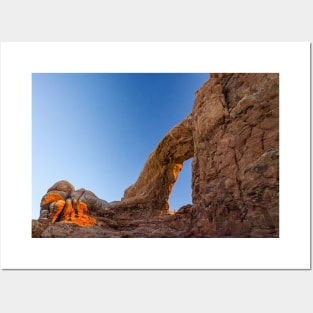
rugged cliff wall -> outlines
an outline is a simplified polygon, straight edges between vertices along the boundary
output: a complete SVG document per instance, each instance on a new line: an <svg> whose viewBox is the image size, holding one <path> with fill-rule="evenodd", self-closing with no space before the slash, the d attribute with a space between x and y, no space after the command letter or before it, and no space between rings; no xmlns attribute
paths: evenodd
<svg viewBox="0 0 313 313"><path fill-rule="evenodd" d="M266 73L250 74L240 74L211 74L211 78L197 91L193 111L181 123L168 132L149 157L137 181L125 191L122 201L110 204L98 198L92 193L83 189L75 191L72 185L65 185L60 188L60 183L50 188L41 203L41 215L38 221L33 221L33 237L44 237L278 237L279 231L279 75ZM172 215L168 210L168 198L185 160L192 158L192 194L193 204L182 207L176 214ZM54 198L50 195L57 194L64 198Z"/></svg>
<svg viewBox="0 0 313 313"><path fill-rule="evenodd" d="M208 232L221 236L278 236L279 192L279 80L278 74L212 74L210 80L198 91L192 114L193 118L194 151L193 166L193 176L192 180L194 206L206 210L204 215L211 222L207 224Z"/></svg>

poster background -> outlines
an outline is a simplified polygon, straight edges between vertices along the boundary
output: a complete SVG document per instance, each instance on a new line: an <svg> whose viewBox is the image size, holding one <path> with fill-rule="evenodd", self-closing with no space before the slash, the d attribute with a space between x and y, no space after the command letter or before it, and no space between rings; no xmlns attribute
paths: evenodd
<svg viewBox="0 0 313 313"><path fill-rule="evenodd" d="M313 271L262 270L166 271L7 271L0 270L0 308L14 312L19 311L21 306L34 312L41 312L44 306L47 312L52 312L61 306L65 309L84 311L88 310L101 311L105 308L109 308L111 312L122 312L128 310L159 312L161 310L187 312L209 308L217 312L239 309L243 312L295 311L312 312L311 291L313 287ZM251 5L241 0L235 2L231 1L209 2L196 0L191 3L186 1L133 1L107 1L103 4L97 1L51 1L39 2L34 0L26 1L6 0L1 2L0 19L0 41L197 41L224 42L241 41L312 41L312 20L308 1L287 2L282 8L280 2L265 1ZM297 176L290 175L289 179L296 179L296 185L303 183L306 187L310 186L308 179L310 165L307 158ZM298 138L298 147L310 147L308 131ZM297 110L296 122L307 121L307 117ZM309 194L305 193L299 196L305 199L304 207L309 205ZM67 301L77 295L82 295L79 302ZM49 297L58 294L58 301L49 301Z"/></svg>
<svg viewBox="0 0 313 313"><path fill-rule="evenodd" d="M309 208L305 208L305 198L299 199L296 192L309 192L308 186L296 185L288 177L292 174L297 175L304 161L295 168L289 167L300 153L303 160L308 159L308 146L294 148L299 142L294 132L304 131L306 124L301 121L297 126L295 119L297 112L294 103L304 104L300 111L303 119L308 121L309 107L304 105L309 102L309 43L3 43L1 47L2 59L2 149L2 172L3 182L1 236L1 262L3 268L12 269L306 269L310 267L309 248ZM169 239L157 238L149 240L141 238L108 238L101 240L96 238L46 239L33 239L29 237L32 206L31 199L32 184L31 167L31 77L33 72L76 72L80 73L109 72L159 72L179 73L250 72L278 72L280 76L280 237L275 239L261 238L195 238ZM12 200L16 195L17 189L24 205L12 204ZM57 147L43 147L43 153L49 153L49 149L57 149ZM294 214L296 207L302 208L301 214ZM19 224L18 232L9 221ZM290 127L291 120L294 125Z"/></svg>

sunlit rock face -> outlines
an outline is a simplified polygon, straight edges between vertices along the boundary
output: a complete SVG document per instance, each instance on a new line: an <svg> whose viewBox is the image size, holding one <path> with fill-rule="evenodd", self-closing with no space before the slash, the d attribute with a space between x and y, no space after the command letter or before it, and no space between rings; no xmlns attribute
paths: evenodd
<svg viewBox="0 0 313 313"><path fill-rule="evenodd" d="M53 224L56 222L72 223L81 226L91 226L96 223L96 219L88 215L87 211L90 211L96 209L103 209L109 206L107 202L96 197L96 195L89 191L84 189L75 190L74 186L70 183L64 180L63 180L56 183L48 189L47 193L43 197L40 204L41 207L39 220L44 221L42 222L48 221Z"/></svg>
<svg viewBox="0 0 313 313"><path fill-rule="evenodd" d="M61 181L50 188L42 201L40 219L33 222L33 237L40 237L269 237L279 237L279 75L274 73L238 74L211 74L211 78L197 91L192 112L183 121L168 132L148 158L136 182L125 190L123 199L110 204L84 189L75 190L71 183ZM192 196L193 204L184 206L174 214L169 214L168 198L183 166L183 162L192 157ZM78 217L85 222L84 226L74 220ZM79 202L83 207L76 207Z"/></svg>

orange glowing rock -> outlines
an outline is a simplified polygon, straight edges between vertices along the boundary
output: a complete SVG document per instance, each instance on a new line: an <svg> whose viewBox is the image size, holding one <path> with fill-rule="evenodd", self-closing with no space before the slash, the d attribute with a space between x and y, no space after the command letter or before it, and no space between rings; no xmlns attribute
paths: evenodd
<svg viewBox="0 0 313 313"><path fill-rule="evenodd" d="M53 215L51 222L52 224L56 222L71 223L76 224L80 226L92 226L98 221L94 218L87 215L88 208L87 204L79 200L71 198L64 199L58 192L49 191L42 199L40 204L42 208L44 206L47 204L54 204L54 207L50 205L50 211Z"/></svg>
<svg viewBox="0 0 313 313"><path fill-rule="evenodd" d="M88 210L87 204L81 201L79 201L79 203L77 207L78 215L79 216L84 216Z"/></svg>
<svg viewBox="0 0 313 313"><path fill-rule="evenodd" d="M74 208L73 208L71 199L67 199L66 202L63 213L63 218L64 216L65 221L71 221L73 217L74 219L75 217L75 213Z"/></svg>
<svg viewBox="0 0 313 313"><path fill-rule="evenodd" d="M43 198L41 202L41 206L51 203L55 202L55 211L52 218L51 223L55 223L57 220L61 222L70 223L74 223L80 226L91 226L96 223L96 219L89 216L85 213L89 210L87 204L81 201L74 199L73 200L69 198L65 200L63 198L60 194L51 192L46 194Z"/></svg>
<svg viewBox="0 0 313 313"><path fill-rule="evenodd" d="M59 200L63 200L64 201L63 197L60 194L56 193L47 193L43 198L40 205L42 206L49 203L55 202Z"/></svg>
<svg viewBox="0 0 313 313"><path fill-rule="evenodd" d="M85 214L88 210L87 204L81 201L76 202L78 201L75 199L73 201L73 206L70 200L68 199L66 206L64 210L64 219L62 222L78 224L76 225L81 226L92 226L96 223L96 219Z"/></svg>
<svg viewBox="0 0 313 313"><path fill-rule="evenodd" d="M62 199L60 200L59 200L55 203L56 211L54 214L51 222L54 223L61 213L62 212L65 205L65 201Z"/></svg>
<svg viewBox="0 0 313 313"><path fill-rule="evenodd" d="M71 222L76 224L80 226L91 226L95 224L96 224L96 219L87 215L86 212L88 211L88 207L87 204L79 200L77 204L76 200L74 206L76 206L76 213L74 217L73 216Z"/></svg>

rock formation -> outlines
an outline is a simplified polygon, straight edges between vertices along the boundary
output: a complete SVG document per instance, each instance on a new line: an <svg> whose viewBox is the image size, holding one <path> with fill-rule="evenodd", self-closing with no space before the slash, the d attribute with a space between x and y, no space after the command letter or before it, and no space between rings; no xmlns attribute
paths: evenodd
<svg viewBox="0 0 313 313"><path fill-rule="evenodd" d="M186 119L169 131L150 155L136 183L128 188L124 194L123 203L131 204L143 203L153 211L154 215L159 215L160 211L167 214L169 209L168 200L173 186L177 179L178 175L182 168L184 161L192 157L194 153L193 135L191 125L191 116L188 116Z"/></svg>
<svg viewBox="0 0 313 313"><path fill-rule="evenodd" d="M70 183L62 181L49 188L41 203L41 213L38 221L33 220L33 237L279 237L279 74L273 73L238 74L212 74L209 80L197 91L193 110L182 122L169 131L150 155L137 181L125 190L122 200L110 204L96 197L92 192L81 189L76 191ZM169 213L168 199L174 184L185 160L192 158L192 196L193 204L184 206L174 214Z"/></svg>
<svg viewBox="0 0 313 313"><path fill-rule="evenodd" d="M74 186L70 183L64 180L55 183L52 187L50 187L42 199L40 204L41 208L40 215L40 219L46 219L50 220L52 224L58 221L76 224L80 226L91 226L96 223L96 219L87 215L87 211L95 208L99 209L103 209L108 206L108 202L100 199L92 192L84 189L75 190Z"/></svg>

